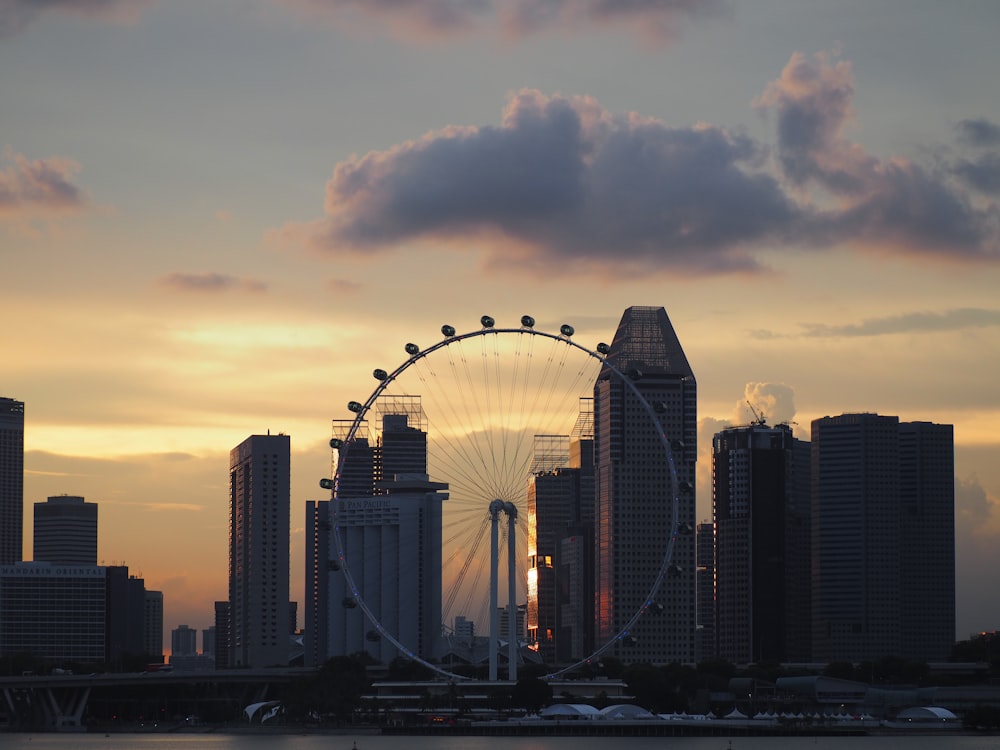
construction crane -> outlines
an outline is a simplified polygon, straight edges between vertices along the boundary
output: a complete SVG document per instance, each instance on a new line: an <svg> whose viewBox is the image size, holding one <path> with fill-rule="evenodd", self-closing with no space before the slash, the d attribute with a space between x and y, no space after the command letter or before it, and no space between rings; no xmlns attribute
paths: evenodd
<svg viewBox="0 0 1000 750"><path fill-rule="evenodd" d="M754 419L750 424L757 426L766 426L766 416L755 408L747 399L746 403L754 417Z"/></svg>

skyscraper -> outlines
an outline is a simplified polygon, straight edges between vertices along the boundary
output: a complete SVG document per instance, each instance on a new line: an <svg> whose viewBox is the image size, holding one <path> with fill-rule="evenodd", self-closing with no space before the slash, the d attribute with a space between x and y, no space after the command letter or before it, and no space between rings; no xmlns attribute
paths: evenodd
<svg viewBox="0 0 1000 750"><path fill-rule="evenodd" d="M11 564L22 560L23 527L24 425L24 403L10 398L0 398L0 564Z"/></svg>
<svg viewBox="0 0 1000 750"><path fill-rule="evenodd" d="M86 502L83 497L63 495L50 497L44 502L34 503L33 532L33 560L60 563L93 565L97 564L98 534L98 504Z"/></svg>
<svg viewBox="0 0 1000 750"><path fill-rule="evenodd" d="M630 378L645 401L656 407L657 424L627 386L605 367L594 388L595 470L595 640L601 644L614 637L646 602L665 556L672 530L671 473L660 431L673 445L673 456L678 478L688 490L680 492L679 522L691 533L696 519L694 493L697 426L697 390L695 378L664 308L632 306L625 311L611 345L607 361ZM658 606L647 611L615 653L627 661L693 662L696 636L694 533L678 535L673 554L676 574L667 579L656 594Z"/></svg>
<svg viewBox="0 0 1000 750"><path fill-rule="evenodd" d="M593 598L592 555L594 489L592 398L581 399L581 412L572 436L535 435L533 466L527 492L528 536L527 632L529 644L547 664L563 663L584 658L592 651Z"/></svg>
<svg viewBox="0 0 1000 750"><path fill-rule="evenodd" d="M952 426L926 423L900 423L897 417L865 413L820 418L812 422L813 658L819 660L872 660L891 655L927 660L946 657L954 639L954 480Z"/></svg>
<svg viewBox="0 0 1000 750"><path fill-rule="evenodd" d="M329 582L331 576L339 576L339 564L335 562L335 548L331 547L331 531L332 527L331 501L306 501L305 533L306 544L305 555L305 629L303 641L305 666L320 666L330 657L328 643L329 617Z"/></svg>
<svg viewBox="0 0 1000 750"><path fill-rule="evenodd" d="M697 597L697 624L699 631L696 659L698 661L716 657L715 626L715 551L714 524L710 522L701 522L696 529L696 545L697 567L696 575Z"/></svg>
<svg viewBox="0 0 1000 750"><path fill-rule="evenodd" d="M290 492L290 438L285 434L252 435L230 452L231 515L229 572L230 638L230 667L287 666L289 652L289 514Z"/></svg>
<svg viewBox="0 0 1000 750"><path fill-rule="evenodd" d="M955 482L953 425L922 422L900 423L901 546L901 584L902 656L921 661L944 661L949 657L955 641Z"/></svg>
<svg viewBox="0 0 1000 750"><path fill-rule="evenodd" d="M171 631L171 656L193 656L197 654L197 630L190 628L187 624L182 624Z"/></svg>
<svg viewBox="0 0 1000 750"><path fill-rule="evenodd" d="M380 407L379 434L370 454L365 446L351 445L341 478L350 477L350 484L340 483L336 500L336 524L340 530L346 561L360 595L379 623L410 650L426 659L433 658L439 648L442 612L442 502L447 499L447 485L427 480L426 434L419 396L387 401ZM330 657L365 651L384 663L398 656L398 649L378 632L360 608L341 571L336 540L332 537L329 501L307 505L308 539L306 608L307 626L306 658L312 663L321 663ZM351 467L358 447L361 453L357 466ZM359 492L354 496L343 491L349 486ZM366 479L362 473L370 467L371 475ZM317 632L309 637L310 624Z"/></svg>
<svg viewBox="0 0 1000 750"><path fill-rule="evenodd" d="M161 661L163 657L163 591L146 590L144 600L144 644L143 651L155 662Z"/></svg>
<svg viewBox="0 0 1000 750"><path fill-rule="evenodd" d="M713 472L715 531L715 602L716 656L735 663L802 661L810 659L807 631L809 608L809 559L801 542L809 534L809 476L800 472L809 465L798 458L806 455L810 445L794 438L788 425L769 426L760 421L747 426L726 428L713 437Z"/></svg>

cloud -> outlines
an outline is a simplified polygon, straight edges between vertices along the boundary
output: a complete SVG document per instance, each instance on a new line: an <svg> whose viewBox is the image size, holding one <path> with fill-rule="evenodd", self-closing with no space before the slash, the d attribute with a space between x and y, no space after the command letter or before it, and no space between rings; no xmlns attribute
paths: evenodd
<svg viewBox="0 0 1000 750"><path fill-rule="evenodd" d="M327 253L370 256L431 240L439 246L476 246L486 268L528 273L591 274L606 278L651 274L696 275L766 272L760 249L794 252L846 246L856 251L942 261L1000 261L1000 211L994 202L975 202L951 169L925 167L901 158L879 159L845 137L853 112L854 85L851 65L820 55L810 59L796 53L754 106L777 115L776 163L770 159L771 146L739 132L705 124L679 128L636 113L614 114L589 97L552 95L525 89L509 96L499 126L453 126L337 164L326 187L325 216L316 222L285 225L282 236Z"/></svg>
<svg viewBox="0 0 1000 750"><path fill-rule="evenodd" d="M866 337L904 333L954 331L972 328L980 328L1000 326L1000 310L993 310L978 308L960 308L937 312L916 312L864 320L860 323L833 326L822 324L807 324L805 335L809 337L827 338L838 337Z"/></svg>
<svg viewBox="0 0 1000 750"><path fill-rule="evenodd" d="M0 0L0 39L12 36L23 30L27 25L46 13L70 13L83 18L106 20L117 22L133 22L143 6L149 4L150 0Z"/></svg>
<svg viewBox="0 0 1000 750"><path fill-rule="evenodd" d="M995 195L1000 195L1000 153L990 152L974 160L960 160L954 165L953 171L968 187L986 194Z"/></svg>
<svg viewBox="0 0 1000 750"><path fill-rule="evenodd" d="M845 61L835 61L822 53L810 59L796 52L780 74L754 102L756 107L777 113L777 152L782 175L797 189L811 192L815 207L825 209L815 216L808 233L815 242L845 242L910 254L996 259L1000 257L996 205L981 209L974 206L967 195L947 181L947 175L899 158L881 160L846 138L846 129L853 119L854 86L852 65Z"/></svg>
<svg viewBox="0 0 1000 750"><path fill-rule="evenodd" d="M676 129L634 114L614 116L589 97L548 96L529 89L511 96L499 127L452 127L395 147L338 164L327 186L326 219L285 229L321 249L334 252L378 253L415 238L459 239L488 236L496 238L486 264L570 273L591 270L623 276L666 267L688 274L762 270L756 260L742 250L747 242L778 242L795 222L796 212L774 179L755 170L762 153L749 138L708 125Z"/></svg>
<svg viewBox="0 0 1000 750"><path fill-rule="evenodd" d="M734 424L747 423L755 420L758 416L770 424L791 423L796 415L796 408L794 404L794 389L784 384L757 382L746 383L743 399L737 402L735 406L733 420ZM757 414L751 413L750 406Z"/></svg>
<svg viewBox="0 0 1000 750"><path fill-rule="evenodd" d="M354 295L364 288L361 283L348 279L338 278L336 279L330 279L327 283L327 287L329 291L335 294Z"/></svg>
<svg viewBox="0 0 1000 750"><path fill-rule="evenodd" d="M409 40L496 30L516 37L549 32L581 31L610 26L624 26L634 30L645 38L661 40L675 37L684 21L719 14L726 10L725 0L274 0L280 4L290 5L319 16L324 16L341 25L361 26L372 19L384 25L395 35Z"/></svg>
<svg viewBox="0 0 1000 750"><path fill-rule="evenodd" d="M161 277L160 282L167 286L181 291L204 292L220 292L234 290L240 290L254 292L262 292L267 290L267 283L251 279L243 279L229 275L216 273L206 273L198 274L177 272Z"/></svg>
<svg viewBox="0 0 1000 750"><path fill-rule="evenodd" d="M964 622L959 623L959 638L964 637L964 632L996 629L995 609L991 597L982 596L984 591L992 591L995 585L995 572L1000 564L1000 548L996 543L998 512L998 500L988 494L975 476L956 479L955 498L956 565L956 606Z"/></svg>
<svg viewBox="0 0 1000 750"><path fill-rule="evenodd" d="M0 169L0 216L8 215L17 218L28 218L58 214L83 209L87 204L87 200L82 190L74 184L73 180L80 167L75 161L57 156L33 160L8 148L3 151L4 161L10 162L9 166Z"/></svg>
<svg viewBox="0 0 1000 750"><path fill-rule="evenodd" d="M958 125L961 141L973 146L983 146L987 147L1000 145L1000 125L983 118L962 120Z"/></svg>

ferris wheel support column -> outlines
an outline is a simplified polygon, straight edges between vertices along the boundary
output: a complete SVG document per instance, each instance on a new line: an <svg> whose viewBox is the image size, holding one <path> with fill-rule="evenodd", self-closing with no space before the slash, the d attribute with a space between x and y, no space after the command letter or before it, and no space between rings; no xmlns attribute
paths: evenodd
<svg viewBox="0 0 1000 750"><path fill-rule="evenodd" d="M517 676L518 632L516 622L517 609L516 598L516 546L515 542L517 511L516 506L511 502L505 502L504 507L508 520L508 679L516 682Z"/></svg>
<svg viewBox="0 0 1000 750"><path fill-rule="evenodd" d="M499 514L503 507L503 502L497 499L491 502L489 508L491 519L490 593L490 624L489 647L489 681L496 681L498 677L498 658L499 626L498 595L498 575L499 559L498 520Z"/></svg>

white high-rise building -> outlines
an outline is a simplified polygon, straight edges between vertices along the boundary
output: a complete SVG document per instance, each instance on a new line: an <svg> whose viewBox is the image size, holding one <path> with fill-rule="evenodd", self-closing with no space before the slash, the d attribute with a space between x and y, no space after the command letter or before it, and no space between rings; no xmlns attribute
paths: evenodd
<svg viewBox="0 0 1000 750"><path fill-rule="evenodd" d="M289 654L289 515L290 493L290 440L288 435L252 435L230 452L231 517L230 528L229 588L230 620L229 627L230 667L254 667L287 666Z"/></svg>
<svg viewBox="0 0 1000 750"><path fill-rule="evenodd" d="M364 602L379 623L405 646L424 659L433 659L439 647L442 613L442 503L447 497L447 484L430 482L425 475L397 475L396 480L379 483L385 494L368 497L338 499L337 522L342 537L347 564ZM382 638L359 607L343 575L338 572L329 575L329 611L328 656L353 654L364 650L386 665L399 654L398 649L387 640Z"/></svg>
<svg viewBox="0 0 1000 750"><path fill-rule="evenodd" d="M604 368L594 388L595 512L595 640L601 644L616 636L647 601L671 539L673 510L668 456L660 432L670 441L679 482L686 488L680 492L678 518L686 533L678 535L673 551L674 574L664 581L655 597L657 606L649 609L614 650L616 657L629 661L693 663L696 655L695 550L693 529L695 524L695 473L697 426L697 390L695 377L663 307L630 307L624 312L606 360L632 381L647 403L656 408L656 423L623 380Z"/></svg>

